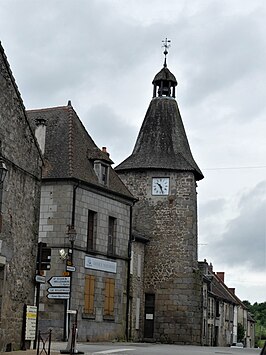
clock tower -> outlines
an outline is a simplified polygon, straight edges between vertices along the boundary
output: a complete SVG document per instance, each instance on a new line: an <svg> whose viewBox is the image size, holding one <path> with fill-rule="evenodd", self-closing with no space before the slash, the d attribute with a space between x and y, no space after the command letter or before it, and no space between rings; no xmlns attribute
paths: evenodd
<svg viewBox="0 0 266 355"><path fill-rule="evenodd" d="M191 344L201 344L202 314L201 289L202 283L197 261L197 181L203 179L203 175L193 158L175 97L176 79L167 67L166 60L168 45L165 40L165 59L163 68L155 76L153 82L153 97L149 106L132 153L129 157L116 167L116 171L127 187L138 201L133 208L133 234L140 235L148 242L144 245L142 285L137 287L132 284L132 309L136 309L136 314L131 315L131 319L140 318L136 320L138 327L138 332L133 332L133 340L148 340L168 343ZM133 251L138 248L133 240ZM138 310L134 303L138 303Z"/></svg>

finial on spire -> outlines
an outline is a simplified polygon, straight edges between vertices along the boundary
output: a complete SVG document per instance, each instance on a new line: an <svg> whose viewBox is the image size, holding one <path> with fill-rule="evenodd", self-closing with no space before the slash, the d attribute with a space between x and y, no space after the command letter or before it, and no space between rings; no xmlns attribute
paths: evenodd
<svg viewBox="0 0 266 355"><path fill-rule="evenodd" d="M163 42L163 46L161 46L165 48L165 49L163 53L165 55L164 66L165 67L167 67L166 58L166 57L168 53L168 49L170 46L170 44L171 40L170 40L166 38L164 38L166 39L161 42Z"/></svg>

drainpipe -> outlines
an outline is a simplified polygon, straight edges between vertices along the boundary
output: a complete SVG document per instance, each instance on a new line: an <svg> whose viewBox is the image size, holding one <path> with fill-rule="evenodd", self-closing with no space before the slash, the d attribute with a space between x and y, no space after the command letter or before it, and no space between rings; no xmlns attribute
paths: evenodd
<svg viewBox="0 0 266 355"><path fill-rule="evenodd" d="M132 213L133 205L131 205L130 208L130 219L129 232L128 251L128 259L127 278L127 295L126 314L126 329L125 331L126 339L128 342L131 337L131 324L129 328L129 324L130 316L129 318L130 302L130 266L132 247ZM130 331L130 335L129 333Z"/></svg>
<svg viewBox="0 0 266 355"><path fill-rule="evenodd" d="M68 330L70 322L70 316L67 311L72 308L71 307L72 285L72 271L70 274L70 298L67 300L65 300L64 315L64 325L65 323L63 338L66 342L68 339L68 334L69 334ZM73 230L75 229L75 220L76 200L76 191L79 186L80 182L78 181L79 182L75 185L73 187L72 206L71 223L68 227ZM73 261L74 241L71 241L71 260L73 263Z"/></svg>

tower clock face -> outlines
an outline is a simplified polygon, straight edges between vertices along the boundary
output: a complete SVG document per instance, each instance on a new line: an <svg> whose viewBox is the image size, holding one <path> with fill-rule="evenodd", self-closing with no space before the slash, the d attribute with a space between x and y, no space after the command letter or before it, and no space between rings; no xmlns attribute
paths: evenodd
<svg viewBox="0 0 266 355"><path fill-rule="evenodd" d="M155 195L168 195L169 193L169 178L159 177L152 179L152 194Z"/></svg>

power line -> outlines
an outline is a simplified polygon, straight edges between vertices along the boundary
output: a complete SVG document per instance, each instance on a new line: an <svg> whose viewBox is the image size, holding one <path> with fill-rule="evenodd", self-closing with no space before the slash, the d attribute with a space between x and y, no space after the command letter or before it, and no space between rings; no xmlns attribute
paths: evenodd
<svg viewBox="0 0 266 355"><path fill-rule="evenodd" d="M233 170L250 169L261 169L266 168L266 165L263 165L259 166L249 166L233 167L221 167L207 168L201 169L204 170Z"/></svg>

